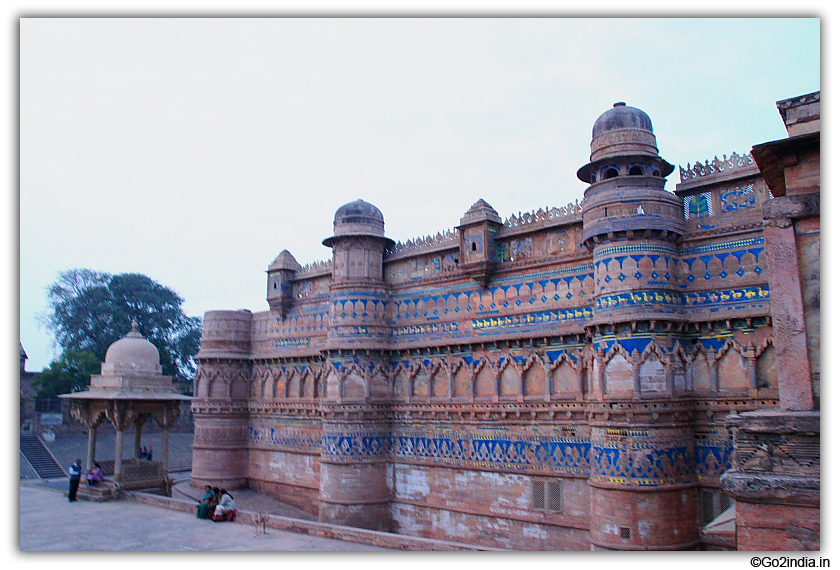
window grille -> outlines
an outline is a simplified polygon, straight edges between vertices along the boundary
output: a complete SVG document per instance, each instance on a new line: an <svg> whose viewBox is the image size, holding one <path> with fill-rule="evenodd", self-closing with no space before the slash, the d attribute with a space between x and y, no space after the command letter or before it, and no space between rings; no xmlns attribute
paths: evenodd
<svg viewBox="0 0 840 570"><path fill-rule="evenodd" d="M620 537L623 539L630 539L631 537L631 532L629 527L620 527Z"/></svg>
<svg viewBox="0 0 840 570"><path fill-rule="evenodd" d="M700 496L700 513L703 526L708 524L724 511L731 506L732 502L731 498L718 489L701 489Z"/></svg>
<svg viewBox="0 0 840 570"><path fill-rule="evenodd" d="M62 413L61 400L57 398L37 398L35 401L35 412L40 413Z"/></svg>
<svg viewBox="0 0 840 570"><path fill-rule="evenodd" d="M563 513L563 481L560 479L543 479L533 478L531 488L531 506L533 510L545 511L555 513Z"/></svg>

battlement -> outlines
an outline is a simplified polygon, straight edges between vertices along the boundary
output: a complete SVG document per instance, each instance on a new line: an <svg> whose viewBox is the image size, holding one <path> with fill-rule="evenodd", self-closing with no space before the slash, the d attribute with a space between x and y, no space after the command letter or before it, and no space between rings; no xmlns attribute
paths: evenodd
<svg viewBox="0 0 840 570"><path fill-rule="evenodd" d="M684 168L680 166L680 176L681 186L685 186L687 183L696 182L704 183L733 174L758 174L758 169L750 152L741 155L734 151L728 157L725 153L722 160L715 156L711 162L707 159L703 165L698 160L693 167L689 164Z"/></svg>

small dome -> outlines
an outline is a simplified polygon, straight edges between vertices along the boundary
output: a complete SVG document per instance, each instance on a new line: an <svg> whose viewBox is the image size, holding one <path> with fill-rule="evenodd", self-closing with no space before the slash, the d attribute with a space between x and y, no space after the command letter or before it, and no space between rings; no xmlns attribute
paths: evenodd
<svg viewBox="0 0 840 570"><path fill-rule="evenodd" d="M159 352L157 348L139 333L137 323L133 321L131 331L125 336L111 345L107 350L103 369L107 367L115 371L136 372L151 372L159 374L161 369Z"/></svg>
<svg viewBox="0 0 840 570"><path fill-rule="evenodd" d="M651 121L648 115L639 109L627 106L623 101L614 104L613 108L603 114L595 121L592 132L593 137L590 146L591 153L589 162L595 162L602 159L636 155L658 157L658 151Z"/></svg>
<svg viewBox="0 0 840 570"><path fill-rule="evenodd" d="M612 108L604 113L595 121L592 132L593 139L606 132L621 129L638 129L647 131L653 133L652 123L649 116L643 111L634 107L629 107L623 102L616 102Z"/></svg>
<svg viewBox="0 0 840 570"><path fill-rule="evenodd" d="M372 223L376 224L376 221L383 226L383 234L384 232L384 217L381 211L375 206L363 200L359 199L351 202L340 207L336 212L334 220L334 226L341 224Z"/></svg>
<svg viewBox="0 0 840 570"><path fill-rule="evenodd" d="M334 219L334 236L323 241L324 245L331 246L334 242L334 237L347 236L363 236L384 237L384 217L381 211L375 206L363 200L359 199L342 206L337 210ZM388 238L384 238L389 242Z"/></svg>

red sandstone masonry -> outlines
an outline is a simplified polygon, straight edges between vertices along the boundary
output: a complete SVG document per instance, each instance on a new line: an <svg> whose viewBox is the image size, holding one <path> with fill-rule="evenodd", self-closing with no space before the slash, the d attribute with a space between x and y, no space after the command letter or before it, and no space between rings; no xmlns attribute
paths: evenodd
<svg viewBox="0 0 840 570"><path fill-rule="evenodd" d="M413 551L503 551L499 548L466 544L449 541L416 537L297 519L275 515L266 515L266 526L274 529L352 542L364 543L382 547ZM195 514L195 502L142 493L120 492L119 499ZM255 513L240 510L234 524L255 524L257 517Z"/></svg>

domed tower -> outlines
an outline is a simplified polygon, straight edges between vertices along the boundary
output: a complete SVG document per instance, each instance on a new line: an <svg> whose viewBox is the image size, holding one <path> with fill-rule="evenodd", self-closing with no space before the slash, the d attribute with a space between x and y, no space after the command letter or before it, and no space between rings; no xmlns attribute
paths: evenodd
<svg viewBox="0 0 840 570"><path fill-rule="evenodd" d="M385 455L361 458L339 452L338 443L349 433L377 438L383 434L379 416L361 411L370 405L388 398L387 380L380 370L388 364L391 329L387 322L386 308L390 300L390 291L383 278L383 250L394 242L384 236L384 217L378 208L362 200L357 200L338 208L334 221L334 235L324 240L324 245L333 248L333 272L330 290L330 323L327 333L327 349L322 351L327 367L322 406L324 414L322 425L322 451L320 467L319 520L332 523L387 531L391 529L389 473L386 461L372 461Z"/></svg>
<svg viewBox="0 0 840 570"><path fill-rule="evenodd" d="M390 331L385 318L385 303L388 299L388 291L383 278L383 258L385 248L395 243L384 235L384 218L382 212L375 206L360 199L340 207L336 212L334 220L334 235L324 240L323 245L333 248L333 271L331 287L331 326L328 332L328 342L331 349L373 349L386 347L390 339Z"/></svg>
<svg viewBox="0 0 840 570"><path fill-rule="evenodd" d="M664 189L666 177L674 170L673 166L659 156L651 121L645 112L618 102L613 108L600 116L593 126L590 163L578 170L578 178L591 184L586 191L583 212L583 240L594 255L595 271L594 325L613 324L626 320L681 319L673 295L662 295L676 291L677 243L685 236L682 200ZM633 291L643 295L633 297Z"/></svg>
<svg viewBox="0 0 840 570"><path fill-rule="evenodd" d="M679 253L677 245L686 235L682 201L663 187L674 167L659 156L651 120L645 112L618 102L596 120L592 133L590 162L578 171L578 178L588 183L583 210L583 239L593 256L595 282L592 322L588 328L596 354L593 365L590 476L590 540L596 548L629 550L689 548L698 541L690 417L674 399L675 378L680 374L676 334L683 324L677 274Z"/></svg>

